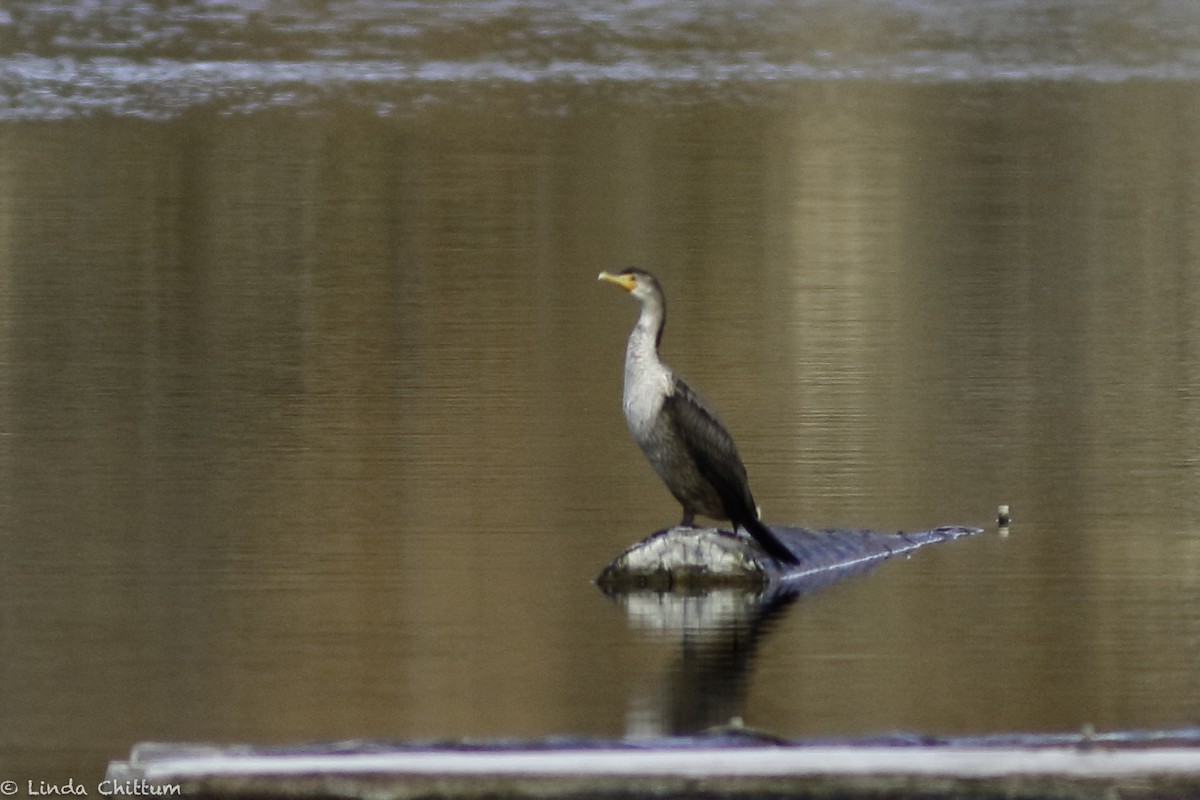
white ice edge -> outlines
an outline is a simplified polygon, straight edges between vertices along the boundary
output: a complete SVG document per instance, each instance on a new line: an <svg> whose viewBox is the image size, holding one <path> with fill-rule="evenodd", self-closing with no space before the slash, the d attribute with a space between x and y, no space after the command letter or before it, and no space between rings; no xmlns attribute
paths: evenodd
<svg viewBox="0 0 1200 800"><path fill-rule="evenodd" d="M167 782L211 776L269 776L373 774L468 776L718 776L741 777L797 775L944 775L969 778L986 778L1019 775L1111 778L1150 774L1200 774L1200 748L1158 748L1146 750L977 748L844 747L757 748L665 750L557 750L534 752L414 752L284 755L167 755L131 765L149 781Z"/></svg>

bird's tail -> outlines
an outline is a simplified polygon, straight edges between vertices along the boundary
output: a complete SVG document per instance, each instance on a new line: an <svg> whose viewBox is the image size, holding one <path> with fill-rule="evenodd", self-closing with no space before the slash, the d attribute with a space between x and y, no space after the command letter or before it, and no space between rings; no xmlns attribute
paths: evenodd
<svg viewBox="0 0 1200 800"><path fill-rule="evenodd" d="M740 521L741 524L764 550L774 559L781 564L796 565L800 563L800 559L763 523L758 519Z"/></svg>

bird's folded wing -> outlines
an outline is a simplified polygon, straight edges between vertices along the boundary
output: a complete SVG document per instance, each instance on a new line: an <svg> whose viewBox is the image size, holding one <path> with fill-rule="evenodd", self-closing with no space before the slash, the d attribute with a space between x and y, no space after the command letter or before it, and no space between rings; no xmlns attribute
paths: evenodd
<svg viewBox="0 0 1200 800"><path fill-rule="evenodd" d="M685 382L677 377L673 381L672 390L664 400L664 409L674 424L675 432L703 477L711 483L724 503L727 513L756 518L754 502L750 492L745 469L732 438L708 403Z"/></svg>

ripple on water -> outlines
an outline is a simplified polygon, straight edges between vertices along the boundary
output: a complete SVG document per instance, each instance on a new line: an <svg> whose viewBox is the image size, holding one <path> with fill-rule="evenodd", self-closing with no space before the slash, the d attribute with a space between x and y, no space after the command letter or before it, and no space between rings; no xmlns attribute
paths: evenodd
<svg viewBox="0 0 1200 800"><path fill-rule="evenodd" d="M520 3L351 0L332 8L310 3L38 3L0 12L0 118L53 118L100 113L161 118L201 105L241 114L272 107L311 108L334 100L397 115L433 102L491 101L496 93L519 91L527 104L552 110L576 92L614 91L638 101L768 100L786 93L790 84L819 80L869 80L913 82L1194 80L1200 76L1200 7L1183 0L1157 0L1135 15L1119 0L1088 3L973 2L858 2L754 0L733 8L713 0L683 6L663 0L627 3L602 0L566 5L548 0Z"/></svg>

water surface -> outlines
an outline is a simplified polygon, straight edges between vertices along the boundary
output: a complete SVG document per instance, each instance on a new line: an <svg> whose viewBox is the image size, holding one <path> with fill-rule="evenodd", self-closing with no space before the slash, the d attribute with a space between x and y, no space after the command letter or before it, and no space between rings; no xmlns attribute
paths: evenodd
<svg viewBox="0 0 1200 800"><path fill-rule="evenodd" d="M569 20L557 6L346 3L321 26L263 4L260 34L192 33L248 7L182 6L179 33L138 3L103 18L48 4L17 4L0 21L9 104L0 133L0 624L0 766L32 778L90 777L138 740L284 742L355 738L617 736L692 731L727 715L786 736L868 735L898 729L940 734L1177 726L1197 722L1200 390L1200 164L1200 92L1187 39L1191 5L1164 3L1120 22L1063 2L1050 17L1013 2L1006 20L946 4L812 4L802 24L770 4L721 27L662 4L600 5ZM1013 529L941 546L800 600L742 639L624 610L589 584L606 560L679 513L628 438L620 412L621 355L637 307L594 274L635 262L659 272L671 308L663 355L713 401L737 437L768 520L895 529L989 522L999 502L1013 505ZM838 35L904 18L896 51ZM825 48L784 38L824 20ZM477 80L472 71L494 62L524 77ZM573 50L589 77L552 78ZM310 75L283 94L263 74ZM950 68L968 57L991 66L981 75ZM848 65L875 52L880 68L855 73ZM340 63L382 78L346 80ZM223 76L195 96L197 73ZM434 82L411 70L459 69ZM45 63L66 77L38 84ZM547 30L551 55L532 56ZM640 57L649 73L620 73Z"/></svg>

